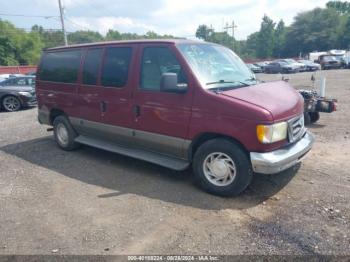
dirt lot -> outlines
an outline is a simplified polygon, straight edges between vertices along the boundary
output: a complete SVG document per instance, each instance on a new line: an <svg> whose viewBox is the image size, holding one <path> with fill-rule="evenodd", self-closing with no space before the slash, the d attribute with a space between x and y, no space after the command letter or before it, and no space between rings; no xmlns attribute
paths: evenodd
<svg viewBox="0 0 350 262"><path fill-rule="evenodd" d="M350 98L350 69L317 73L327 76L328 95L339 99L339 111L331 115L323 114L319 123L309 127L318 139L311 153L301 166L273 176L255 175L252 185L238 198L220 198L203 193L193 185L191 171L176 172L140 161L85 146L74 152L65 152L57 148L51 134L36 122L37 109L30 109L15 113L0 112L0 254L216 254L350 254ZM292 84L297 87L310 85L310 73L290 75ZM261 79L276 80L278 75L259 75Z"/></svg>

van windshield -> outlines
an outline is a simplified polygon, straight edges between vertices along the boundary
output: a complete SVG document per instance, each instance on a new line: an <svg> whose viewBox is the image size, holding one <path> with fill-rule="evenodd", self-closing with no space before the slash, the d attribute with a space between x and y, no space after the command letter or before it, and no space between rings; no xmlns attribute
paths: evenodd
<svg viewBox="0 0 350 262"><path fill-rule="evenodd" d="M227 48L219 45L203 43L195 44L178 44L177 47L180 51L190 66L205 89L211 89L216 87L227 86L239 87L251 85L256 83L255 75L252 72L234 52Z"/></svg>

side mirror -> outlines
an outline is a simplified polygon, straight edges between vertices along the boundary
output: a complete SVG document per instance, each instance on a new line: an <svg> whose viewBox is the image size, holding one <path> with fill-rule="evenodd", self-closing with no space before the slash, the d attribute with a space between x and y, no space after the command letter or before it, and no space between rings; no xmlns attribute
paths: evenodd
<svg viewBox="0 0 350 262"><path fill-rule="evenodd" d="M176 73L163 73L161 77L160 86L160 90L164 92L180 93L184 93L186 92L188 88L187 84L178 84L178 80L177 75Z"/></svg>

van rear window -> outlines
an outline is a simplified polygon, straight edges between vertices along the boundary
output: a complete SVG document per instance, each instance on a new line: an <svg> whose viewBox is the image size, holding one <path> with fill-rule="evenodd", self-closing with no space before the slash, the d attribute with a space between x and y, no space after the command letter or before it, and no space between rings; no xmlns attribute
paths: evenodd
<svg viewBox="0 0 350 262"><path fill-rule="evenodd" d="M81 50L68 50L70 51L49 52L44 54L42 58L39 73L39 79L45 81L49 81L67 83L76 83L77 81L78 73L80 65L81 54Z"/></svg>

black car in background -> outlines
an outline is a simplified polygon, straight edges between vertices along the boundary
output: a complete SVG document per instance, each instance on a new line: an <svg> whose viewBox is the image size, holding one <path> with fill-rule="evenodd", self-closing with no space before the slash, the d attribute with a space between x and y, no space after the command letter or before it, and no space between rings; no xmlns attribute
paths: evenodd
<svg viewBox="0 0 350 262"><path fill-rule="evenodd" d="M307 71L311 72L316 71L321 69L321 65L308 60L299 60L299 62L304 64L306 68L306 72Z"/></svg>
<svg viewBox="0 0 350 262"><path fill-rule="evenodd" d="M285 62L281 61L276 61L269 63L265 68L265 73L294 73L299 72L299 68L297 66L289 64Z"/></svg>
<svg viewBox="0 0 350 262"><path fill-rule="evenodd" d="M261 68L262 72L265 72L265 67L271 62L268 62L264 61L266 62L259 62L252 64L254 65Z"/></svg>
<svg viewBox="0 0 350 262"><path fill-rule="evenodd" d="M21 77L14 77L4 80L0 82L0 109L11 112L20 110L22 108L36 105L35 84L35 77L31 76L25 76Z"/></svg>
<svg viewBox="0 0 350 262"><path fill-rule="evenodd" d="M254 73L263 73L263 72L262 68L253 64L248 63L246 64L249 69Z"/></svg>

